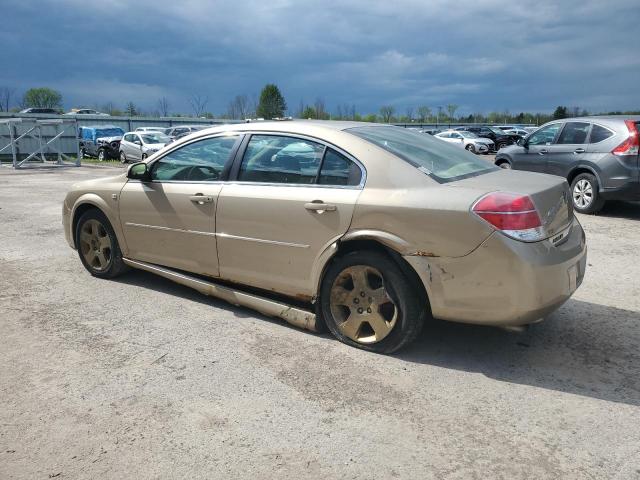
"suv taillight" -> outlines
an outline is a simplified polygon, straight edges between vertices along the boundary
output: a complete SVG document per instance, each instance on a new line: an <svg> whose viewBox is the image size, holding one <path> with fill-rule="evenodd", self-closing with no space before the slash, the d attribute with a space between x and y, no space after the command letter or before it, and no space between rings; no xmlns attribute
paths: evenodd
<svg viewBox="0 0 640 480"><path fill-rule="evenodd" d="M625 120L625 123L628 129L629 133L629 137L612 151L613 154L618 156L629 155L638 155L639 151L640 143L640 136L635 122L631 120Z"/></svg>
<svg viewBox="0 0 640 480"><path fill-rule="evenodd" d="M529 196L506 192L495 192L486 195L477 201L471 209L475 214L501 232L512 238L523 241L537 241L545 238L545 233L540 216Z"/></svg>

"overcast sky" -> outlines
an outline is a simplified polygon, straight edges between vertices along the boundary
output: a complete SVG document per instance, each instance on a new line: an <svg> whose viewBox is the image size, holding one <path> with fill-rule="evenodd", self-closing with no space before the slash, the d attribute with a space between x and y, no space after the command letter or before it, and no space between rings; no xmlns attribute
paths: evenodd
<svg viewBox="0 0 640 480"><path fill-rule="evenodd" d="M330 0L316 1L264 0L247 1L161 0L3 0L0 19L0 86L12 86L20 93L33 86L50 86L62 92L65 108L113 102L121 107L130 100L147 110L155 110L158 97L167 96L172 111L189 111L188 97L193 93L209 97L208 110L218 114L226 110L229 100L238 94L257 94L264 83L277 83L293 113L301 100L310 103L320 96L332 112L337 104L354 104L360 113L377 112L380 106L390 104L403 114L409 106L459 104L458 113L498 111L552 111L557 105L578 106L593 111L640 108L640 3L636 0L523 1L501 0L444 1L432 0Z"/></svg>

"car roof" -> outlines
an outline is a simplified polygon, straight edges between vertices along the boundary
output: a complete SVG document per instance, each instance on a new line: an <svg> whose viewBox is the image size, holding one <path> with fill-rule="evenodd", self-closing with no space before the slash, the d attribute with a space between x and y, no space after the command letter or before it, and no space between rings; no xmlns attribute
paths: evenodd
<svg viewBox="0 0 640 480"><path fill-rule="evenodd" d="M286 121L266 121L218 125L198 131L198 135L205 135L212 131L236 131L240 132L245 131L286 132L292 133L309 134L320 133L324 131L342 131L358 127L392 127L392 125L366 122L344 121L316 120L290 120Z"/></svg>

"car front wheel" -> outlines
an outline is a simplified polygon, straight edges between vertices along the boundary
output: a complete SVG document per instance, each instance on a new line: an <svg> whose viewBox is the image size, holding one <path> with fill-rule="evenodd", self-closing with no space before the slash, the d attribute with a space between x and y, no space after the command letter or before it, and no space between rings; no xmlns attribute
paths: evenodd
<svg viewBox="0 0 640 480"><path fill-rule="evenodd" d="M104 149L100 149L98 153L98 160L101 162L106 160L106 153Z"/></svg>
<svg viewBox="0 0 640 480"><path fill-rule="evenodd" d="M328 269L323 279L321 291L321 313L328 328L336 338L345 343L362 349L380 353L391 353L401 348L415 339L422 329L426 311L426 303L424 297L405 275L399 266L387 255L374 251L356 251L337 258Z"/></svg>
<svg viewBox="0 0 640 480"><path fill-rule="evenodd" d="M120 161L122 164L126 164L127 163L127 159L126 155L124 151L120 151L120 156L119 154L120 160Z"/></svg>
<svg viewBox="0 0 640 480"><path fill-rule="evenodd" d="M466 150L472 153L476 153L476 150L474 145L473 144L469 144L465 146L465 148Z"/></svg>
<svg viewBox="0 0 640 480"><path fill-rule="evenodd" d="M91 209L84 213L78 221L76 231L76 245L82 263L92 276L103 278L113 278L127 270L127 266L123 262L120 248L113 228L103 212L97 209Z"/></svg>
<svg viewBox="0 0 640 480"><path fill-rule="evenodd" d="M581 173L571 182L571 189L574 209L580 213L590 214L598 212L604 205L604 200L599 193L599 187L597 179L594 175L586 173Z"/></svg>

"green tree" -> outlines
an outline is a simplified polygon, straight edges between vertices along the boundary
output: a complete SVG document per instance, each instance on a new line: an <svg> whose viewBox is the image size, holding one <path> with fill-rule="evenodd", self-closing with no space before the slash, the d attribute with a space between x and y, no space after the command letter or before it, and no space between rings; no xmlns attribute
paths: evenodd
<svg viewBox="0 0 640 480"><path fill-rule="evenodd" d="M567 107L563 106L558 106L555 110L553 114L553 118L556 119L560 119L567 118Z"/></svg>
<svg viewBox="0 0 640 480"><path fill-rule="evenodd" d="M301 118L306 119L315 119L317 114L316 110L311 106L307 105L303 110L301 114Z"/></svg>
<svg viewBox="0 0 640 480"><path fill-rule="evenodd" d="M448 112L449 120L449 121L453 121L455 120L454 117L455 113L458 108L458 105L454 104L449 104L445 106Z"/></svg>
<svg viewBox="0 0 640 480"><path fill-rule="evenodd" d="M422 123L428 121L428 120L431 115L431 109L427 106L423 105L418 107L417 112L419 120Z"/></svg>
<svg viewBox="0 0 640 480"><path fill-rule="evenodd" d="M267 119L271 119L281 117L283 117L286 110L287 109L286 102L279 89L276 84L267 84L261 91L259 102L257 109L257 116Z"/></svg>
<svg viewBox="0 0 640 480"><path fill-rule="evenodd" d="M45 87L41 88L32 88L26 91L23 98L23 103L26 108L34 107L35 108L62 108L62 96L58 91Z"/></svg>

